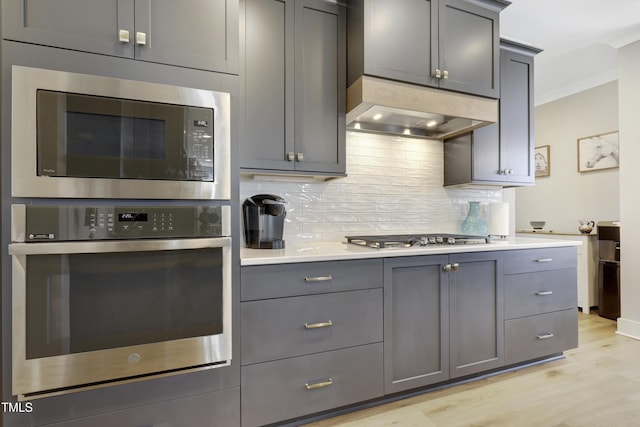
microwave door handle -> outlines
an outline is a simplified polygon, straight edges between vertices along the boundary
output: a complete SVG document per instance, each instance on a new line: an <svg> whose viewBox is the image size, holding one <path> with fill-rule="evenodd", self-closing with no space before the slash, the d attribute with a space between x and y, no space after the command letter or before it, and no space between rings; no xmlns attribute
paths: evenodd
<svg viewBox="0 0 640 427"><path fill-rule="evenodd" d="M146 240L104 241L43 242L31 243L12 243L8 245L9 255L45 255L68 254L91 253L128 252L174 250L214 248L230 248L231 244L231 237L220 237L216 238L178 239L154 240L150 239Z"/></svg>

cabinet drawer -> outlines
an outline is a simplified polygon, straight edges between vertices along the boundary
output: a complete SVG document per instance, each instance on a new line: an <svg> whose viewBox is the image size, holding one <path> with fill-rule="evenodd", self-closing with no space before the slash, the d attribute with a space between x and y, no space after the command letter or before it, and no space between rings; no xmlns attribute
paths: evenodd
<svg viewBox="0 0 640 427"><path fill-rule="evenodd" d="M368 259L362 260L303 263L257 266L247 266L241 268L241 297L242 301L323 293L338 291L375 288L382 287L383 275L383 259Z"/></svg>
<svg viewBox="0 0 640 427"><path fill-rule="evenodd" d="M577 273L575 269L564 269L531 273L527 273L505 276L505 296L504 307L505 319L509 319L568 309L577 307Z"/></svg>
<svg viewBox="0 0 640 427"><path fill-rule="evenodd" d="M578 346L578 329L577 308L505 321L505 342L506 364L511 364L546 356L561 352Z"/></svg>
<svg viewBox="0 0 640 427"><path fill-rule="evenodd" d="M94 416L80 418L46 425L50 427L111 427L115 426L126 427L153 426L194 426L231 427L240 426L240 387L236 388L198 395L110 412Z"/></svg>
<svg viewBox="0 0 640 427"><path fill-rule="evenodd" d="M241 372L242 404L242 427L249 427L263 425L354 403L381 396L383 392L383 348L382 343L368 345L242 367Z"/></svg>
<svg viewBox="0 0 640 427"><path fill-rule="evenodd" d="M571 247L551 248L507 251L504 256L504 274L512 274L563 269L572 268L576 268L577 262L577 254L576 247Z"/></svg>
<svg viewBox="0 0 640 427"><path fill-rule="evenodd" d="M383 304L382 289L365 290L265 300L245 302L241 303L242 328L241 337L241 363L245 365L278 359L383 341Z"/></svg>

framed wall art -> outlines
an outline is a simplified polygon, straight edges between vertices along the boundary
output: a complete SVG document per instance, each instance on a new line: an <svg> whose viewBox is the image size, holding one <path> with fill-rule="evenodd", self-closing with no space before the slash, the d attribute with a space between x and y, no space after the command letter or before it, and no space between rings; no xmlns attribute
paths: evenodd
<svg viewBox="0 0 640 427"><path fill-rule="evenodd" d="M549 144L544 146L536 147L535 150L535 177L543 177L550 176L550 170L551 166L550 161L550 148Z"/></svg>
<svg viewBox="0 0 640 427"><path fill-rule="evenodd" d="M619 131L607 133L577 139L578 147L578 172L588 172L619 167Z"/></svg>

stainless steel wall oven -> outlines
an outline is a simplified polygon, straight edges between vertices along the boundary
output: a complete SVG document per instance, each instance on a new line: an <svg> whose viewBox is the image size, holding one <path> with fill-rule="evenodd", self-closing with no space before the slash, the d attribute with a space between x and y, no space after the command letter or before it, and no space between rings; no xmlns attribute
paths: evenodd
<svg viewBox="0 0 640 427"><path fill-rule="evenodd" d="M231 358L231 263L230 207L217 205L123 206L98 204L93 206L59 205L12 205L12 243L8 246L12 259L13 351L13 392L20 399L30 399L116 383L229 365Z"/></svg>
<svg viewBox="0 0 640 427"><path fill-rule="evenodd" d="M172 199L213 199L228 200L230 196L230 97L228 93L18 66L12 68L12 197L29 197Z"/></svg>

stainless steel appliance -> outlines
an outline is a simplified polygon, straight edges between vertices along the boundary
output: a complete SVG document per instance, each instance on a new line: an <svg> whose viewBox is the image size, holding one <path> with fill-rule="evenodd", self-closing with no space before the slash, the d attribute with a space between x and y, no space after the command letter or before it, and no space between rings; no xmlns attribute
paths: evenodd
<svg viewBox="0 0 640 427"><path fill-rule="evenodd" d="M415 246L420 247L436 245L454 245L477 244L485 244L491 242L488 237L441 233L433 233L429 234L415 234L393 235L348 236L346 238L348 243L379 249L390 248L406 248Z"/></svg>
<svg viewBox="0 0 640 427"><path fill-rule="evenodd" d="M281 249L285 247L285 243L283 239L284 220L286 215L286 203L284 199L277 195L263 194L248 197L243 204L245 242L247 247L259 249Z"/></svg>
<svg viewBox="0 0 640 427"><path fill-rule="evenodd" d="M226 93L18 66L14 66L12 84L12 197L25 197L176 199L230 199L230 95Z"/></svg>
<svg viewBox="0 0 640 427"><path fill-rule="evenodd" d="M602 221L597 224L599 247L598 286L598 312L600 316L607 318L617 320L620 314L620 222L615 222Z"/></svg>
<svg viewBox="0 0 640 427"><path fill-rule="evenodd" d="M9 245L9 253L12 257L13 393L21 399L29 399L118 383L230 365L231 355L231 244L228 206L104 206L70 206L12 205L12 241Z"/></svg>

